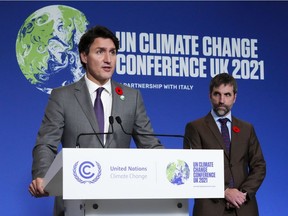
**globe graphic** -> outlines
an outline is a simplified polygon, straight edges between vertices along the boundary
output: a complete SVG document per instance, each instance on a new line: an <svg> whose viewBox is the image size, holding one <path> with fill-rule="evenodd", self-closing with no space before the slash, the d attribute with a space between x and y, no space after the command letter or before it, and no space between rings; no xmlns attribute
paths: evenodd
<svg viewBox="0 0 288 216"><path fill-rule="evenodd" d="M177 185L181 185L185 183L189 178L190 174L190 170L188 164L185 162L181 160L177 160L177 162L175 162L168 164L166 171L166 175L168 180L173 184Z"/></svg>
<svg viewBox="0 0 288 216"><path fill-rule="evenodd" d="M16 41L16 54L18 63L21 70L26 79L38 89L49 94L53 88L66 85L74 82L78 80L83 76L85 72L81 64L78 52L78 45L80 38L87 29L88 22L84 14L78 10L74 8L62 5L51 5L40 9L31 14L25 21L19 30Z"/></svg>

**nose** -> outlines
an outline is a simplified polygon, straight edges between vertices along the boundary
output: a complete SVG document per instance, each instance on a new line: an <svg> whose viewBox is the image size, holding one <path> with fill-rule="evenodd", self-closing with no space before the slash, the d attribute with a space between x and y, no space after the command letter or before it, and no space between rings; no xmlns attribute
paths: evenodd
<svg viewBox="0 0 288 216"><path fill-rule="evenodd" d="M225 100L223 95L220 95L219 98L219 102L220 104L224 104Z"/></svg>
<svg viewBox="0 0 288 216"><path fill-rule="evenodd" d="M111 57L109 52L107 52L106 54L105 52L104 58L104 62L109 63L111 62Z"/></svg>

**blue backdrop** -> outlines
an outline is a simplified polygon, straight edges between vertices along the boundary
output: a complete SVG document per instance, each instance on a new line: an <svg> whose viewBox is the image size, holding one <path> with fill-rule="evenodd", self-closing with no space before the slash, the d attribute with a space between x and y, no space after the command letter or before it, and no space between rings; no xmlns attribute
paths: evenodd
<svg viewBox="0 0 288 216"><path fill-rule="evenodd" d="M224 71L237 76L239 91L233 114L242 119L249 121L254 125L267 162L267 176L257 195L261 216L286 215L287 169L288 129L286 111L287 105L288 66L287 55L288 45L287 41L288 35L288 2L196 2L192 1L174 2L103 2L99 1L73 2L23 2L19 2L0 2L1 53L0 58L2 75L1 102L1 183L2 187L0 201L2 207L0 214L16 216L23 215L52 215L53 198L34 199L28 192L28 186L31 180L32 149L49 95L37 89L35 84L24 76L25 68L20 69L21 56L26 55L16 49L16 41L19 37L18 32L29 16L39 9L53 5L66 5L83 13L89 23L87 27L99 24L107 26L119 35L120 40L128 43L122 45L121 57L113 79L141 89L147 109L156 133L184 134L185 123L207 114L211 108L208 98L208 85L213 74ZM182 140L159 138L167 148L182 148ZM29 39L37 41L37 37ZM18 51L19 57L15 57Z"/></svg>

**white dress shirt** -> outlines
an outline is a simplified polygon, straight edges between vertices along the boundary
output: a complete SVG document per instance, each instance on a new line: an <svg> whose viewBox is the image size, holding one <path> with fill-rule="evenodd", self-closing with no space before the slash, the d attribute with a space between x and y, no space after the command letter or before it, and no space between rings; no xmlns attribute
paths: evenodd
<svg viewBox="0 0 288 216"><path fill-rule="evenodd" d="M108 132L109 128L109 117L111 116L112 104L112 95L111 80L110 80L105 84L102 86L100 86L93 82L87 78L86 73L85 75L85 80L87 85L91 100L93 107L96 98L97 92L96 92L99 87L103 87L105 89L102 91L101 98L102 102L104 111L104 132ZM106 141L106 135L104 135L104 145Z"/></svg>
<svg viewBox="0 0 288 216"><path fill-rule="evenodd" d="M222 116L222 117L217 116L213 109L212 108L211 113L217 125L220 132L221 134L221 124L218 120L222 118L228 118L229 120L226 124L228 128L230 139L231 141L231 130L232 120L232 116L231 111L226 114L226 116Z"/></svg>

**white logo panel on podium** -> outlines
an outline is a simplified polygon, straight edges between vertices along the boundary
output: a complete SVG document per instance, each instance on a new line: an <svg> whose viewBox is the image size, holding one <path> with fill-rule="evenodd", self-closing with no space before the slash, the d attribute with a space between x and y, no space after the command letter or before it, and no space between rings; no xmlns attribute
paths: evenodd
<svg viewBox="0 0 288 216"><path fill-rule="evenodd" d="M223 150L200 150L166 149L62 149L63 163L63 199L145 199L198 198L224 198L224 173Z"/></svg>

